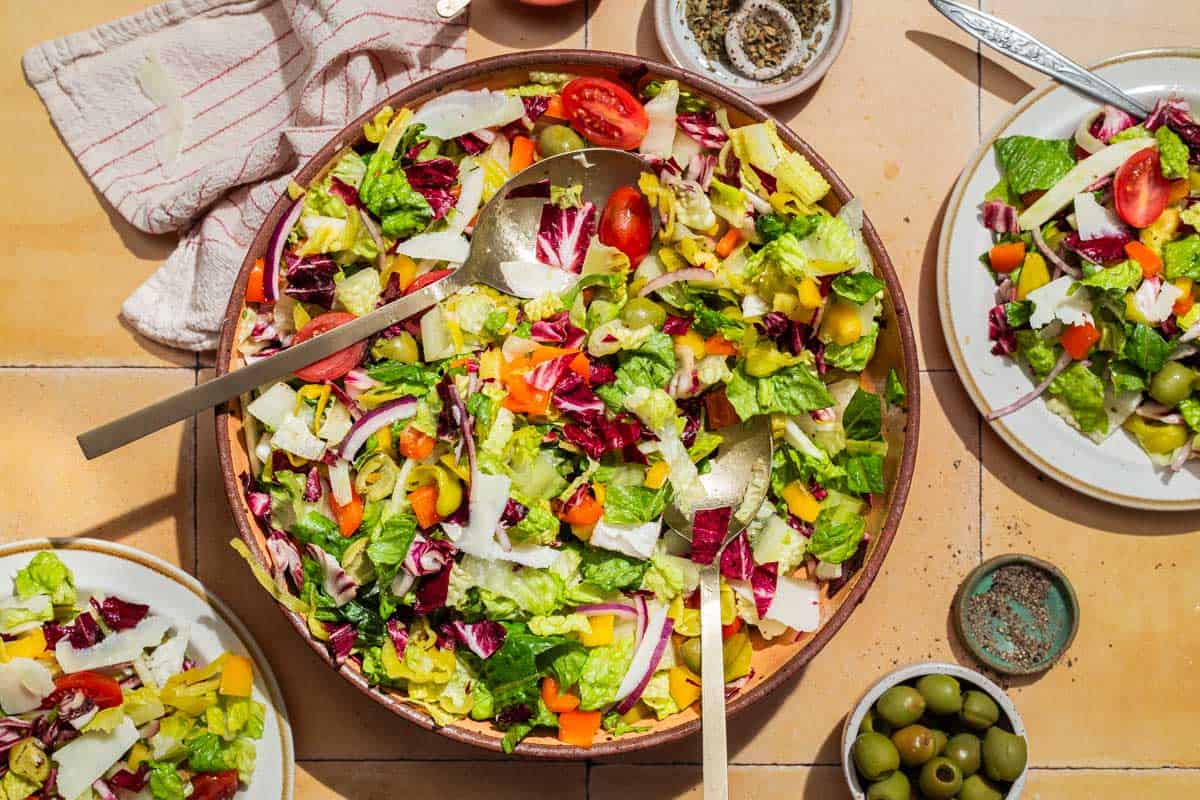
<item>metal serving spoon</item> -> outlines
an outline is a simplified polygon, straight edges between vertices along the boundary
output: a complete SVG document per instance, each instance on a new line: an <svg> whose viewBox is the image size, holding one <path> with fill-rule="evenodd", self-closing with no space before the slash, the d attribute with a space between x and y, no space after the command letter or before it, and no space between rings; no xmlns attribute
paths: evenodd
<svg viewBox="0 0 1200 800"><path fill-rule="evenodd" d="M720 429L723 439L709 471L700 477L707 495L701 508L734 508L727 534L712 564L701 568L700 576L701 655L703 766L704 800L728 800L728 788L725 695L721 623L719 562L721 550L747 526L764 502L769 484L773 451L773 443L769 418L760 416L745 423ZM665 512L664 519L674 531L691 542L692 537L692 520L672 506Z"/></svg>
<svg viewBox="0 0 1200 800"><path fill-rule="evenodd" d="M1151 112L1135 99L1116 86L1083 67L1022 30L1003 20L953 0L930 0L931 5L964 31L995 50L1099 101L1119 108L1137 117L1146 117Z"/></svg>
<svg viewBox="0 0 1200 800"><path fill-rule="evenodd" d="M483 207L472 236L469 256L462 266L437 282L398 299L355 320L274 355L170 397L76 437L86 458L92 459L303 368L426 309L472 283L482 283L517 297L532 297L542 293L525 286L515 286L500 268L503 261L533 262L539 220L545 197L508 198L514 189L547 180L554 186L582 185L582 198L601 208L616 188L636 183L646 164L637 156L617 149L591 148L551 157L532 165L513 178Z"/></svg>

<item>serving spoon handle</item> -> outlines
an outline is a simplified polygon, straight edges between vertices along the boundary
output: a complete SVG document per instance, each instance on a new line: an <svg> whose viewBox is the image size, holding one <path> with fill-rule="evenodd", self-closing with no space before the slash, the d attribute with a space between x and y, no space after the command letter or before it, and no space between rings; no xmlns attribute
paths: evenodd
<svg viewBox="0 0 1200 800"><path fill-rule="evenodd" d="M719 559L714 559L714 563L702 568L700 575L701 662L708 676L701 678L703 774L704 800L728 800L728 763L724 682L722 678L723 656L721 624L720 577L717 565Z"/></svg>
<svg viewBox="0 0 1200 800"><path fill-rule="evenodd" d="M273 355L177 394L79 435L77 440L86 458L93 459L165 427L239 396L267 383L283 378L302 368L333 354L428 308L467 285L472 278L463 270L459 270L409 295L402 297L348 323Z"/></svg>
<svg viewBox="0 0 1200 800"><path fill-rule="evenodd" d="M984 44L1003 54L1103 103L1112 105L1138 117L1146 117L1151 112L1139 102L1116 86L1080 65L1021 29L999 18L975 9L954 0L930 0L931 4L949 20Z"/></svg>

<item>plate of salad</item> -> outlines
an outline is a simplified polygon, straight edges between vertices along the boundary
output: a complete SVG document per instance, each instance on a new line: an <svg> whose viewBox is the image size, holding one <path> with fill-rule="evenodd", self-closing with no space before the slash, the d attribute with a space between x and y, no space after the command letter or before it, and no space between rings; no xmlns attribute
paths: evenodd
<svg viewBox="0 0 1200 800"><path fill-rule="evenodd" d="M731 712L762 697L813 656L844 621L872 580L898 524L914 458L919 400L910 328L895 275L859 204L812 149L752 105L700 77L631 57L573 51L523 54L480 62L415 85L357 121L302 170L251 248L224 329L220 371L265 356L441 278L465 259L474 218L487 201L535 203L537 230L523 231L529 256L500 266L538 289L526 301L473 285L376 337L252 393L218 419L218 448L241 539L233 542L300 633L344 677L399 715L461 741L524 755L581 758L645 747L695 732L698 725L698 569L714 557L734 514L750 524L722 555L725 675ZM754 478L769 496L762 509L706 508L702 477L729 429L768 415L776 437L773 469ZM634 185L616 187L601 205L584 201L582 187L514 179L540 159L576 150L583 163L594 146L639 152L646 166ZM695 514L694 547L666 529L662 517L669 504Z"/></svg>
<svg viewBox="0 0 1200 800"><path fill-rule="evenodd" d="M118 544L89 539L41 539L0 546L0 750L3 754L0 794L13 800L31 797L94 800L220 800L292 797L294 755L282 698L266 660L233 614L190 576L157 558Z"/></svg>
<svg viewBox="0 0 1200 800"><path fill-rule="evenodd" d="M1096 65L1099 72L1153 110L1140 120L1113 107L1102 107L1062 86L1047 85L1032 92L1000 123L976 153L955 188L940 241L938 283L940 309L946 340L958 372L980 411L1004 440L1040 471L1080 491L1117 504L1149 509L1176 510L1200 508L1200 232L1200 50L1159 50L1119 56Z"/></svg>

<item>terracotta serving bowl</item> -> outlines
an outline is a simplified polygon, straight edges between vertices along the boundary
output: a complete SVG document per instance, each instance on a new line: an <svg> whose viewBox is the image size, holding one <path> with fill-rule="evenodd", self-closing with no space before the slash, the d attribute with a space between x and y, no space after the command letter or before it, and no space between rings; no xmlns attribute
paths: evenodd
<svg viewBox="0 0 1200 800"><path fill-rule="evenodd" d="M833 636L861 600L879 570L898 528L911 480L917 448L919 407L919 382L917 358L910 319L893 265L869 220L864 218L864 236L888 290L877 354L863 380L881 388L890 369L896 369L908 390L907 411L885 414L885 434L890 446L885 472L889 492L875 504L868 520L869 543L861 567L822 604L822 625L816 632L781 638L770 644L755 635L752 677L745 687L728 701L728 712L735 713L768 695L813 658ZM415 106L445 91L468 88L497 88L524 82L530 70L551 70L612 77L623 71L648 69L650 78L675 79L727 109L735 126L765 120L769 115L748 100L701 76L633 56L580 50L512 54L470 63L414 84L385 101L394 107ZM241 538L264 568L270 566L263 535L246 505L239 477L249 466L238 403L217 410L216 439L225 488ZM518 754L542 758L581 759L638 750L682 738L699 730L700 722L696 707L650 725L646 732L597 742L592 748L571 747L545 735L527 738L517 749ZM337 668L341 676L365 694L403 718L456 740L499 751L502 737L490 724L466 720L439 728L422 709L407 703L399 693L370 688L353 661ZM255 259L265 253L270 233L289 203L284 196L275 204L247 253L226 314L217 360L218 375L241 366L232 354L238 316L242 308L247 277ZM337 150L363 141L361 125L376 113L378 106L351 123L298 172L296 182L305 186ZM779 133L789 146L802 153L823 173L833 187L828 201L832 212L853 196L831 168L804 141L780 124ZM322 659L335 667L325 645L312 638L302 617L279 607L292 625Z"/></svg>

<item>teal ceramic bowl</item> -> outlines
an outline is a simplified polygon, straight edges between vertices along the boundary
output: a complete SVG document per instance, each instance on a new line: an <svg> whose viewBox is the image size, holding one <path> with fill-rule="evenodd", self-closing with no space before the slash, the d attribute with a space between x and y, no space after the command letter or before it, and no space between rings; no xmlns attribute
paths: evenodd
<svg viewBox="0 0 1200 800"><path fill-rule="evenodd" d="M954 622L961 642L979 662L998 673L1009 675L1027 675L1042 672L1051 667L1069 648L1077 632L1079 621L1079 607L1075 591L1066 576L1054 565L1031 556L1016 554L1008 554L989 559L974 569L961 584L955 597L953 607ZM1008 620L992 615L986 619L985 636L967 621L970 599L991 591L997 570L1012 565L1023 565L1039 571L1048 579L1049 587L1041 601L1007 599ZM1014 658L1018 650L1015 635L1047 645L1045 655L1034 663L1022 663ZM1041 624L1034 621L1044 613Z"/></svg>

